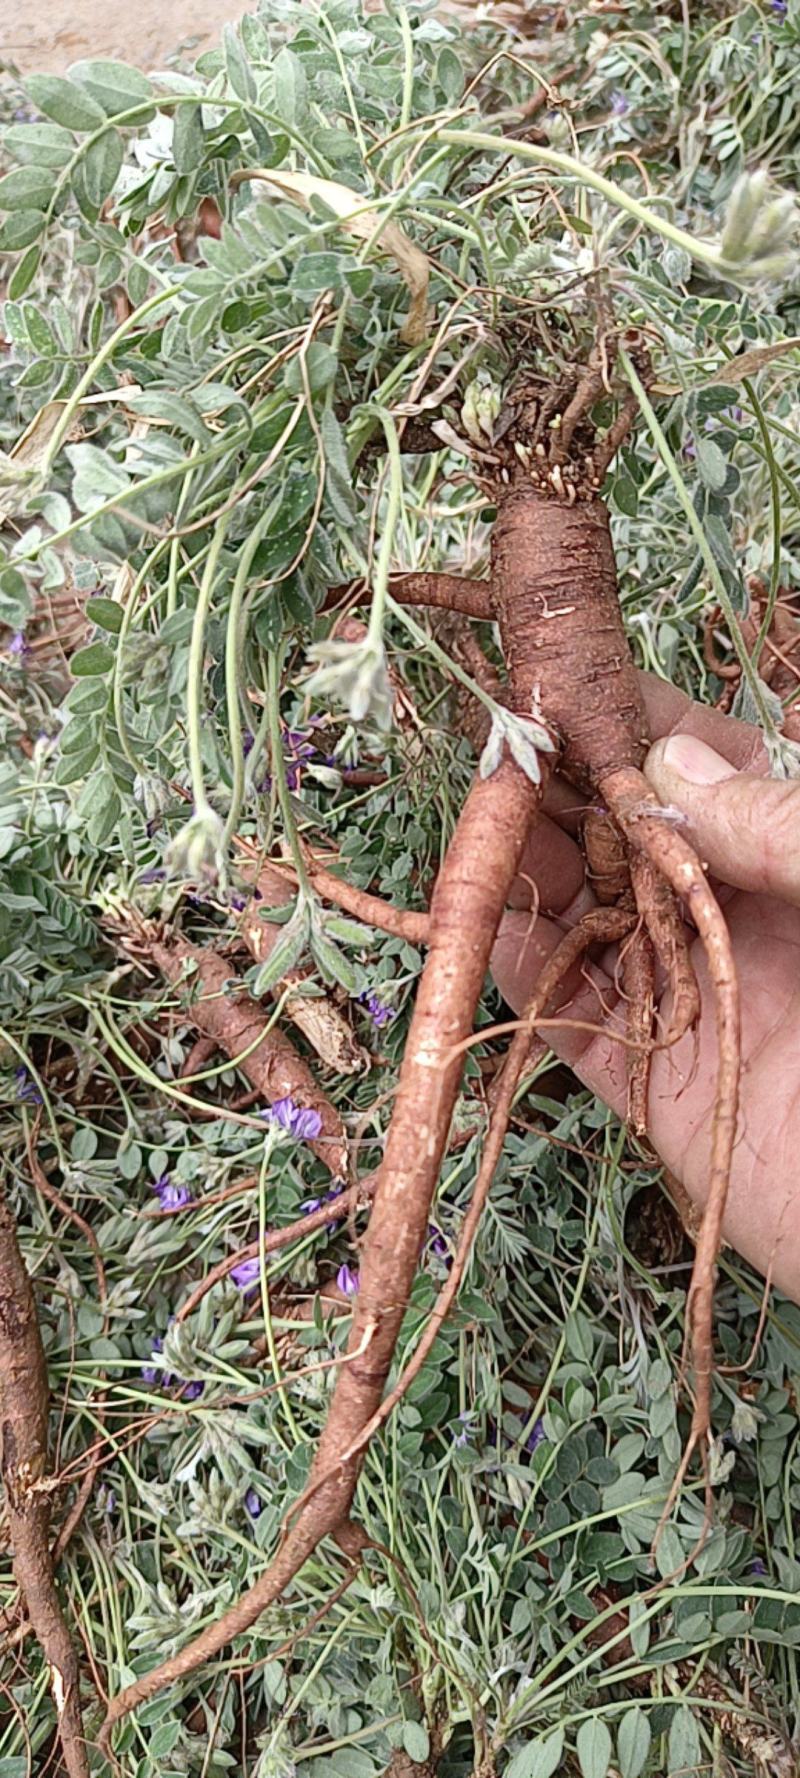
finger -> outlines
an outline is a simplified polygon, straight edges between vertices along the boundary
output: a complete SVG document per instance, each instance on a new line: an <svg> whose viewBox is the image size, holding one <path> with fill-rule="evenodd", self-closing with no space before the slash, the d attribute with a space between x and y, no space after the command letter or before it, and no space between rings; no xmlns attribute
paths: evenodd
<svg viewBox="0 0 800 1778"><path fill-rule="evenodd" d="M794 905L800 905L800 783L737 773L730 762L701 741L684 733L656 743L645 762L645 773L662 803L678 807L686 817L694 846L715 876L737 888L774 895Z"/></svg>
<svg viewBox="0 0 800 1778"><path fill-rule="evenodd" d="M769 765L759 730L709 706L696 703L676 687L651 673L640 673L639 680L647 714L650 738L654 741L679 733L694 736L719 753L739 770L766 774Z"/></svg>
<svg viewBox="0 0 800 1778"><path fill-rule="evenodd" d="M613 1035L624 1031L624 1007L618 1008L619 996L611 978L601 969L585 960L570 970L556 999L548 1009L548 1016L578 1021L591 1030L567 1024L553 1028L543 1027L542 1036L555 1054L572 1068L584 1085L610 1105L620 1116L624 1116L627 1096L625 1050ZM504 916L492 955L491 968L497 986L511 1009L521 1014L529 999L542 968L563 937L563 927L541 917L534 920L518 910Z"/></svg>

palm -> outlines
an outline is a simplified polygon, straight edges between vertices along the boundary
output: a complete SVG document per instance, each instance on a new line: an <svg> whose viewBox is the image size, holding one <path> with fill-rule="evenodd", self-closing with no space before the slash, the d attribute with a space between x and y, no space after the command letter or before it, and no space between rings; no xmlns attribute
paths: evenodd
<svg viewBox="0 0 800 1778"><path fill-rule="evenodd" d="M800 1275L800 1218L792 1208L800 1130L800 1051L796 1036L800 1014L800 910L770 896L720 889L734 946L740 986L742 1014L741 1110L725 1227L726 1240L790 1294L797 1295ZM515 1011L522 1008L546 956L554 949L565 923L572 924L591 904L579 849L567 831L572 824L566 797L556 794L557 820L543 818L532 834L524 871L497 943L493 970L502 992ZM696 941L693 956L704 1007L699 1026L672 1049L654 1052L649 1101L649 1139L659 1156L698 1204L704 1203L717 1061L714 1007L702 946ZM558 1011L565 1020L582 1021L590 1030L567 1024L546 1034L556 1052L573 1067L578 1077L623 1117L626 1104L626 1050L615 1038L624 1030L624 1006L617 990L616 954L612 950L574 977ZM707 732L722 719L658 688L654 736L691 725L719 748L720 732ZM741 725L726 724L726 752L731 759L750 743ZM531 904L542 911L533 919Z"/></svg>

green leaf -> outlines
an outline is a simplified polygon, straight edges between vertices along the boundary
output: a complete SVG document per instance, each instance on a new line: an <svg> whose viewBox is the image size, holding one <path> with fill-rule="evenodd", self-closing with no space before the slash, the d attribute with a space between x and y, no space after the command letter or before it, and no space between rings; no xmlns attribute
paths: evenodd
<svg viewBox="0 0 800 1778"><path fill-rule="evenodd" d="M15 252L27 247L41 235L44 227L44 217L40 210L25 210L12 213L0 228L0 252Z"/></svg>
<svg viewBox="0 0 800 1778"><path fill-rule="evenodd" d="M227 22L223 27L222 36L222 49L228 81L235 95L242 100L251 101L256 98L257 88L253 71L246 57L236 26Z"/></svg>
<svg viewBox="0 0 800 1778"><path fill-rule="evenodd" d="M66 165L74 152L75 144L69 132L55 124L35 123L11 126L3 135L3 146L12 159L21 164L57 170Z"/></svg>
<svg viewBox="0 0 800 1778"><path fill-rule="evenodd" d="M285 47L280 50L273 65L273 99L274 109L281 121L289 127L294 127L302 120L307 104L307 79L305 71L299 58L291 49Z"/></svg>
<svg viewBox="0 0 800 1778"><path fill-rule="evenodd" d="M15 629L21 629L31 614L33 607L31 592L22 575L12 566L0 573L0 623Z"/></svg>
<svg viewBox="0 0 800 1778"><path fill-rule="evenodd" d="M655 1552L656 1565L662 1578L666 1579L680 1569L684 1559L684 1551L680 1537L674 1526L667 1524L661 1532Z"/></svg>
<svg viewBox="0 0 800 1778"><path fill-rule="evenodd" d="M189 175L198 169L203 162L206 146L200 103L192 106L181 106L176 112L173 125L172 151L176 169L181 176Z"/></svg>
<svg viewBox="0 0 800 1778"><path fill-rule="evenodd" d="M576 1743L577 1752L583 1778L605 1778L610 1764L612 1751L612 1739L606 1724L599 1718L593 1717L582 1724L577 1734Z"/></svg>
<svg viewBox="0 0 800 1778"><path fill-rule="evenodd" d="M311 952L326 982L339 985L352 997L358 992L359 980L355 970L338 946L328 939L318 927L312 932L310 944Z"/></svg>
<svg viewBox="0 0 800 1778"><path fill-rule="evenodd" d="M87 826L87 835L90 845L101 846L107 841L117 824L121 811L121 802L113 780L107 773L99 774L101 784L93 803Z"/></svg>
<svg viewBox="0 0 800 1778"><path fill-rule="evenodd" d="M564 1743L564 1730L558 1727L554 1732L546 1737L541 1737L530 1743L514 1756L505 1770L504 1778L552 1778L560 1766Z"/></svg>
<svg viewBox="0 0 800 1778"><path fill-rule="evenodd" d="M310 917L307 902L301 896L288 922L283 928L278 939L252 981L252 992L255 998L259 998L276 986L296 965L308 946L310 933Z"/></svg>
<svg viewBox="0 0 800 1778"><path fill-rule="evenodd" d="M617 1734L617 1755L620 1768L621 1778L639 1778L648 1760L652 1738L650 1725L646 1715L638 1706L624 1714L620 1722Z"/></svg>
<svg viewBox="0 0 800 1778"><path fill-rule="evenodd" d="M22 297L28 291L36 276L41 258L41 247L37 244L33 244L23 255L14 268L8 282L8 295L11 300L16 300Z"/></svg>
<svg viewBox="0 0 800 1778"><path fill-rule="evenodd" d="M78 754L64 754L57 762L53 776L58 784L64 784L64 788L70 784L79 784L86 779L98 761L100 754L100 733L88 747L83 747Z"/></svg>
<svg viewBox="0 0 800 1778"><path fill-rule="evenodd" d="M290 288L299 295L311 295L327 289L338 291L342 285L342 256L333 251L301 253L293 263L290 279Z"/></svg>
<svg viewBox="0 0 800 1778"><path fill-rule="evenodd" d="M693 1712L688 1706L682 1706L675 1710L669 1733L668 1746L668 1770L670 1775L695 1773L701 1767L701 1746L698 1728Z"/></svg>
<svg viewBox="0 0 800 1778"><path fill-rule="evenodd" d="M408 1720L403 1725L403 1746L406 1753L413 1762L421 1764L428 1760L430 1749L430 1738L429 1733L425 1725L419 1722Z"/></svg>
<svg viewBox="0 0 800 1778"><path fill-rule="evenodd" d="M117 130L109 130L89 147L83 162L83 174L86 192L91 203L99 210L113 190L123 163L124 153L122 138Z"/></svg>
<svg viewBox="0 0 800 1778"><path fill-rule="evenodd" d="M53 181L46 171L34 166L23 166L15 169L0 179L0 210L11 212L46 209L53 194Z"/></svg>
<svg viewBox="0 0 800 1778"><path fill-rule="evenodd" d="M99 596L86 600L85 613L93 623L114 634L118 634L121 630L124 616L123 607L115 601L106 597Z"/></svg>
<svg viewBox="0 0 800 1778"><path fill-rule="evenodd" d="M638 511L638 490L632 478L626 475L620 475L614 481L612 491L613 502L619 512L625 516L636 518Z"/></svg>
<svg viewBox="0 0 800 1778"><path fill-rule="evenodd" d="M112 670L115 658L114 651L105 643L97 641L77 651L72 657L70 665L73 676L77 678L103 676Z"/></svg>
<svg viewBox="0 0 800 1778"><path fill-rule="evenodd" d="M444 46L439 55L436 68L437 80L444 93L448 104L454 104L459 101L464 87L464 72L462 59L451 46Z"/></svg>
<svg viewBox="0 0 800 1778"><path fill-rule="evenodd" d="M328 386L334 380L338 366L337 356L325 342L312 340L305 355L305 362L309 385L313 393L317 393ZM289 360L284 373L284 386L293 395L303 394L303 380L301 366L296 356Z"/></svg>
<svg viewBox="0 0 800 1778"><path fill-rule="evenodd" d="M33 351L45 356L53 356L58 349L56 339L48 323L34 304L26 303L23 307L22 314L27 335Z"/></svg>
<svg viewBox="0 0 800 1778"><path fill-rule="evenodd" d="M698 470L705 485L715 492L720 492L725 486L727 475L727 466L725 458L719 446L711 439L700 436L696 438L696 458Z"/></svg>
<svg viewBox="0 0 800 1778"><path fill-rule="evenodd" d="M14 894L29 896L35 900L44 913L60 928L75 947L91 954L96 953L100 939L97 927L84 913L77 899L67 894L47 877L36 872L21 868L8 871L8 886Z"/></svg>
<svg viewBox="0 0 800 1778"><path fill-rule="evenodd" d="M375 935L373 930L356 921L339 914L329 914L324 917L324 931L340 942L361 947L374 945Z"/></svg>
<svg viewBox="0 0 800 1778"><path fill-rule="evenodd" d="M44 74L33 74L25 82L25 89L37 109L53 121L69 130L80 132L93 132L105 122L105 113L92 97L69 80L59 76Z"/></svg>
<svg viewBox="0 0 800 1778"><path fill-rule="evenodd" d="M69 70L70 80L78 83L83 92L88 94L105 115L114 117L155 97L152 84L140 71L116 60L106 59L77 61Z"/></svg>

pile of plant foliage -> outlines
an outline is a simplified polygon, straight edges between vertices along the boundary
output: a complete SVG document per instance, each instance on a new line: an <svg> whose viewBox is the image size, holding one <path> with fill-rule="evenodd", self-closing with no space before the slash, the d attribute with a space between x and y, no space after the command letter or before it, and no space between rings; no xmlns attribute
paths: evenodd
<svg viewBox="0 0 800 1778"><path fill-rule="evenodd" d="M541 1048L526 1067L473 1247L453 1266L481 1162L506 1009L487 977L465 1063L390 1381L413 1356L440 1291L458 1280L457 1300L396 1410L351 1461L358 1534L311 1544L268 1609L235 1618L277 1552L305 1487L358 1313L364 1234L430 930L430 900L480 759L485 794L513 769L522 807L553 748L552 734L505 705L502 638L477 593L473 625L408 605L417 575L485 582L503 467L500 418L522 383L557 390L611 338L628 344L594 390L600 437L631 406L605 485L625 624L636 662L709 703L726 691L703 641L713 611L738 678L734 712L760 724L777 770L794 769L780 702L747 642L754 585L767 611L798 580L797 395L800 288L792 242L800 146L792 90L800 41L798 4L651 8L478 10L462 24L422 4L267 0L194 65L148 73L103 60L29 78L0 141L4 347L0 375L0 1052L5 1203L0 1281L0 1356L7 1371L3 1461L8 1507L0 1778L59 1769L147 1778L369 1778L376 1773L506 1771L514 1778L796 1770L800 1311L763 1284L725 1250L716 1294L710 1535L694 1470L651 1552L690 1423L679 1382L692 1256L646 1151ZM21 1484L7 1427L37 1452L39 1492Z"/></svg>

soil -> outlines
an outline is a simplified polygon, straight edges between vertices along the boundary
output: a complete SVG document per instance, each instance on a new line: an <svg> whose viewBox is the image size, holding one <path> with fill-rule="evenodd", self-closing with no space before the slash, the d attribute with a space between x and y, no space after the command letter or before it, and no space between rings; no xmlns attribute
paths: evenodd
<svg viewBox="0 0 800 1778"><path fill-rule="evenodd" d="M177 49L208 48L218 39L223 22L236 20L247 7L232 0L137 0L129 6L99 5L97 0L43 0L35 7L27 0L5 0L0 38L0 65L9 63L24 73L35 71L63 72L73 63L84 58L116 58L154 71L173 59Z"/></svg>

